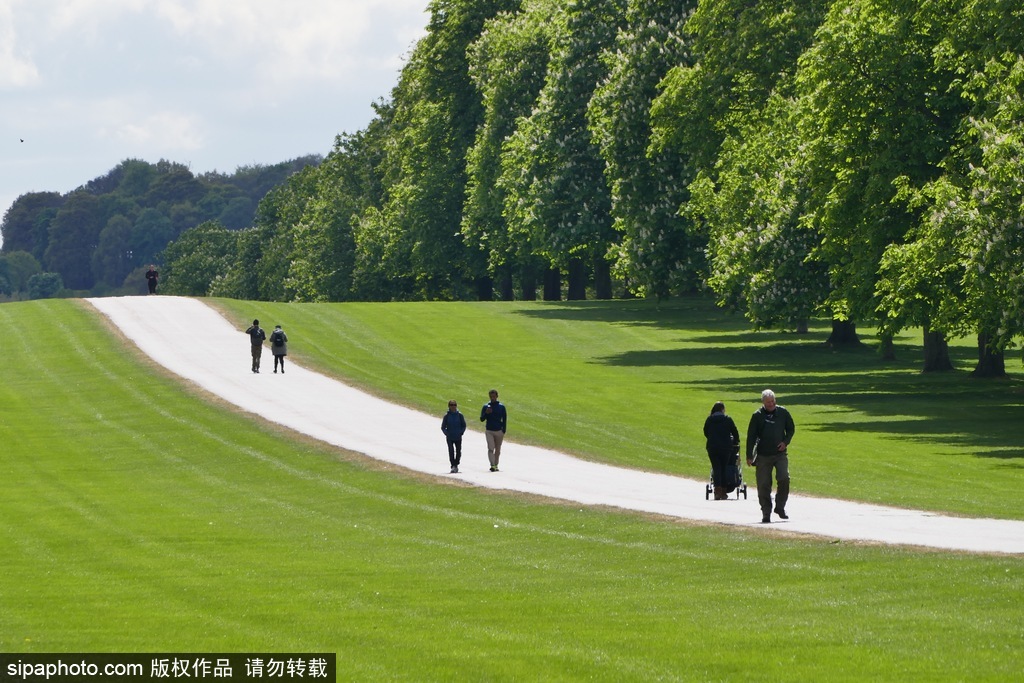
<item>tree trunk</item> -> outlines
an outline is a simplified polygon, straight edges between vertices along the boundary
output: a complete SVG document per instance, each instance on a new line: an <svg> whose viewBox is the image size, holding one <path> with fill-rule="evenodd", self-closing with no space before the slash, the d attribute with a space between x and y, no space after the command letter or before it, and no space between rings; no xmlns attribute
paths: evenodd
<svg viewBox="0 0 1024 683"><path fill-rule="evenodd" d="M521 272L520 277L521 300L526 301L536 301L537 297L537 280L535 270L531 267L524 267Z"/></svg>
<svg viewBox="0 0 1024 683"><path fill-rule="evenodd" d="M948 344L943 334L939 332L932 332L926 324L924 331L924 365L923 372L929 372L948 371L954 369L949 356Z"/></svg>
<svg viewBox="0 0 1024 683"><path fill-rule="evenodd" d="M579 258L572 258L569 263L568 274L568 285L567 300L586 300L586 288L587 274L585 264L583 260Z"/></svg>
<svg viewBox="0 0 1024 683"><path fill-rule="evenodd" d="M561 275L560 271L552 267L548 267L544 274L543 293L543 297L544 301L557 301L561 300Z"/></svg>
<svg viewBox="0 0 1024 683"><path fill-rule="evenodd" d="M487 276L476 278L476 284L477 296L479 301L489 301L493 300L493 282L491 278Z"/></svg>
<svg viewBox="0 0 1024 683"><path fill-rule="evenodd" d="M611 271L611 265L604 257L598 257L595 259L594 270L595 298L601 300L609 300L613 298Z"/></svg>
<svg viewBox="0 0 1024 683"><path fill-rule="evenodd" d="M511 269L507 264L501 268L499 284L500 284L500 297L502 301L513 301L515 297L514 290L514 283Z"/></svg>
<svg viewBox="0 0 1024 683"><path fill-rule="evenodd" d="M832 332L825 344L831 347L848 347L862 345L857 333L855 323L851 320L846 320L832 319Z"/></svg>
<svg viewBox="0 0 1024 683"><path fill-rule="evenodd" d="M882 336L880 344L880 354L883 361L895 361L896 359L895 349L892 335L887 334Z"/></svg>
<svg viewBox="0 0 1024 683"><path fill-rule="evenodd" d="M809 332L808 321L805 319L798 321L796 328L796 334L806 334Z"/></svg>
<svg viewBox="0 0 1024 683"><path fill-rule="evenodd" d="M978 345L979 357L977 365L972 373L973 377L986 378L1001 378L1006 377L1004 355L1003 351L997 351L992 349L989 344L991 339L989 335L985 333L979 333L978 338Z"/></svg>

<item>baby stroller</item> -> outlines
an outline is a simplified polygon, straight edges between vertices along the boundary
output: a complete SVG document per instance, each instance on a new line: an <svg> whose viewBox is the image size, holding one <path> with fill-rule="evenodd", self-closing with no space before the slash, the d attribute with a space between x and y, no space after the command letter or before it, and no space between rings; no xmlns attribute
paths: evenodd
<svg viewBox="0 0 1024 683"><path fill-rule="evenodd" d="M747 487L742 478L742 469L740 463L739 453L735 453L735 464L727 470L728 481L724 482L716 483L714 479L714 470L712 469L708 484L706 486L706 500L710 499L716 486L722 486L728 489L734 489L737 501L742 493L743 499L747 499Z"/></svg>

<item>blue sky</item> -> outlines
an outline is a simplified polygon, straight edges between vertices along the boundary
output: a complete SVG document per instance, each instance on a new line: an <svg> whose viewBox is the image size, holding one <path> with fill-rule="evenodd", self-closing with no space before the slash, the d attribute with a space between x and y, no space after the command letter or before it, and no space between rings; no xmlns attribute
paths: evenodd
<svg viewBox="0 0 1024 683"><path fill-rule="evenodd" d="M311 153L328 154L338 133L360 131L372 118L371 102L389 96L405 57L425 29L427 0L0 0L0 215L22 194L37 191L67 192L115 167L126 158L186 163L197 174L209 171L233 172L238 166L275 163Z"/></svg>

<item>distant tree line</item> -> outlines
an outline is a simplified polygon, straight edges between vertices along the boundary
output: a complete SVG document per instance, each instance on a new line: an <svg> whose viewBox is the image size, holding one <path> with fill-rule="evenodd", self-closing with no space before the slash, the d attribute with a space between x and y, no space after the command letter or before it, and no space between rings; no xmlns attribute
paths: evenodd
<svg viewBox="0 0 1024 683"><path fill-rule="evenodd" d="M308 156L274 165L240 167L231 175L213 172L195 176L186 165L164 161L154 164L134 159L126 160L106 174L69 193L35 192L22 195L7 210L0 225L3 243L0 253L0 294L7 297L44 298L68 290L95 295L146 291L143 273L151 263L159 263L162 251L188 229L212 219L229 231L252 226L258 204L272 188L282 185L292 174L323 161L319 156Z"/></svg>

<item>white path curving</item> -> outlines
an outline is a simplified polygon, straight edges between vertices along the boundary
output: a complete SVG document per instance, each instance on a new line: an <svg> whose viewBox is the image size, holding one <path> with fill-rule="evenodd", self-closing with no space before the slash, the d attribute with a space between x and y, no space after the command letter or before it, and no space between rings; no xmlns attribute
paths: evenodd
<svg viewBox="0 0 1024 683"><path fill-rule="evenodd" d="M440 476L452 476L481 487L519 491L592 505L605 505L687 519L816 535L830 538L922 546L964 551L1024 554L1024 521L964 518L876 505L790 495L790 520L762 526L753 481L746 500L718 502L705 500L705 482L594 463L559 453L506 440L500 473L489 473L482 432L466 432L461 475L449 475L439 415L427 415L390 403L288 361L287 374L273 374L269 347L264 354L262 374L250 373L249 340L244 333L248 320L230 322L198 299L158 296L87 299L146 354L174 373L246 411L328 443L417 471ZM466 414L472 423L477 415Z"/></svg>

